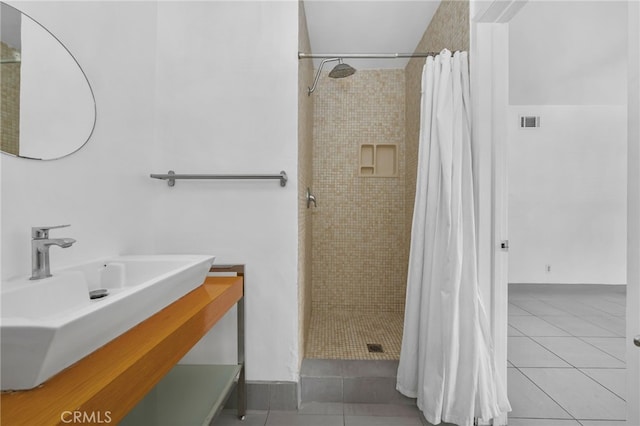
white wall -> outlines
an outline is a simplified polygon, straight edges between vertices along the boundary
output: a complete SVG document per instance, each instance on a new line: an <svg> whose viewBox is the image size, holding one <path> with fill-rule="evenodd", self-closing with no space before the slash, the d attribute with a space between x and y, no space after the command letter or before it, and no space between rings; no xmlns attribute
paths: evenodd
<svg viewBox="0 0 640 426"><path fill-rule="evenodd" d="M1 156L2 192L2 277L28 276L31 272L31 226L71 224L70 228L52 231L51 235L76 238L77 242L72 248L51 248L51 260L53 269L96 258L121 253L151 251L150 202L149 194L154 185L149 178L152 145L155 60L155 4L144 2L14 2L10 4L23 10L41 23L60 39L74 55L83 68L93 88L97 104L97 122L93 136L87 145L74 155L60 160L44 162Z"/></svg>
<svg viewBox="0 0 640 426"><path fill-rule="evenodd" d="M510 241L509 280L513 283L583 283L626 284L626 106L511 106L509 121L509 237ZM542 127L523 129L519 127L519 115L540 115ZM551 265L551 271L546 272L546 265Z"/></svg>
<svg viewBox="0 0 640 426"><path fill-rule="evenodd" d="M257 2L159 2L158 7L157 111L155 169L158 173L173 169L179 173L277 173L284 169L289 176L289 183L284 189L275 181L178 181L173 189L160 182L154 196L154 215L155 243L158 252L210 253L217 256L216 264L241 263L247 265L246 295L247 339L247 380L298 381L297 220L297 79L298 2ZM205 363L229 358L234 355L235 335L234 322L231 316L216 328L184 361Z"/></svg>
<svg viewBox="0 0 640 426"><path fill-rule="evenodd" d="M597 1L529 1L509 23L510 48L509 67L511 75L509 96L511 105L626 105L627 9L625 2Z"/></svg>
<svg viewBox="0 0 640 426"><path fill-rule="evenodd" d="M626 284L626 46L627 30L626 3L620 2L529 2L509 24L510 107L509 112L509 283L579 283ZM541 128L521 129L518 122L521 115L541 116Z"/></svg>

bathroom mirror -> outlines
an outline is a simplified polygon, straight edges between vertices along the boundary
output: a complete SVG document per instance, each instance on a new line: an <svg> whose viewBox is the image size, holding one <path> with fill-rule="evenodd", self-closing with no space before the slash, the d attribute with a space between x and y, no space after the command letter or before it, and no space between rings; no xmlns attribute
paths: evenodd
<svg viewBox="0 0 640 426"><path fill-rule="evenodd" d="M1 116L0 131L0 145L3 153L22 158L45 160L57 159L75 152L85 145L93 131L96 118L95 98L86 76L75 59L62 43L44 27L30 17L11 6L0 2L0 44L1 48L0 79L1 92L0 103Z"/></svg>

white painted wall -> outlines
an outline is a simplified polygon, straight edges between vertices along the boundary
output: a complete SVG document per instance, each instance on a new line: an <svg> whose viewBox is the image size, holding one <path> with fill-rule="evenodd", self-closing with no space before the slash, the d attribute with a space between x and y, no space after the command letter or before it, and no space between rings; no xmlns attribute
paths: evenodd
<svg viewBox="0 0 640 426"><path fill-rule="evenodd" d="M159 2L158 7L158 35L155 172L163 172L172 169L180 173L278 173L284 169L289 176L289 183L284 189L275 181L178 181L174 189L156 181L153 217L157 252L209 253L217 256L216 263L246 263L247 380L298 381L297 206L297 72L298 2ZM205 363L229 359L235 352L235 321L228 316L184 361Z"/></svg>
<svg viewBox="0 0 640 426"><path fill-rule="evenodd" d="M3 155L0 160L2 179L1 207L2 219L2 278L31 275L30 231L32 226L71 224L70 228L52 231L51 235L76 238L77 242L72 248L51 248L51 260L53 269L100 257L121 253L151 251L150 200L149 193L154 185L147 176L151 168L151 160L148 155L152 148L155 59L155 4L146 2L14 2L10 4L21 9L40 22L63 42L82 66L94 90L97 104L97 123L92 139L82 150L67 158L47 162L19 159Z"/></svg>
<svg viewBox="0 0 640 426"><path fill-rule="evenodd" d="M626 284L626 106L511 106L509 117L509 281L513 283L581 283ZM519 127L519 115L541 115L541 128L523 129ZM545 265L551 265L551 271L547 273Z"/></svg>
<svg viewBox="0 0 640 426"><path fill-rule="evenodd" d="M626 105L627 7L625 2L599 1L529 1L509 23L510 41L509 67L511 75L509 96L511 105Z"/></svg>
<svg viewBox="0 0 640 426"><path fill-rule="evenodd" d="M626 68L627 10L624 2L529 2L509 24L510 107L509 112L509 283L575 283L626 284ZM519 115L541 116L541 127L537 129L519 129Z"/></svg>

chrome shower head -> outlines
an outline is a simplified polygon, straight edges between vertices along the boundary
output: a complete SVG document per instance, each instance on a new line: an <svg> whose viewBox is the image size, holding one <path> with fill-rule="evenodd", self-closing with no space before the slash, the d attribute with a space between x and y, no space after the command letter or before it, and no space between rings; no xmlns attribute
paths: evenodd
<svg viewBox="0 0 640 426"><path fill-rule="evenodd" d="M325 63L333 61L339 61L339 64L335 66L329 74L329 77L334 78L344 78L352 75L357 71L352 67L343 63L342 58L332 58L330 59L326 59L321 62L318 70L315 76L313 86L308 88L308 95L310 96L315 89L322 69Z"/></svg>
<svg viewBox="0 0 640 426"><path fill-rule="evenodd" d="M344 78L353 75L356 71L354 68L347 64L343 63L342 59L339 59L339 64L334 67L329 73L329 77L334 78Z"/></svg>

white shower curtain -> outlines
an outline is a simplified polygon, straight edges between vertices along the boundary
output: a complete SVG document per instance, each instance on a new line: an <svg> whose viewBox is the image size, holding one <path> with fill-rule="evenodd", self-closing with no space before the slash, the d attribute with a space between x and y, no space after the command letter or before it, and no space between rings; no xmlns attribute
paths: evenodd
<svg viewBox="0 0 640 426"><path fill-rule="evenodd" d="M471 146L468 56L466 52L457 52L453 55L446 49L437 56L427 58L422 77L421 120L417 179L408 274L403 340L398 371L397 388L404 395L415 398L426 419L435 425L443 421L463 426L472 425L475 417L488 420L511 410L504 390L496 375L489 323L480 298L477 275L474 206Z"/></svg>

